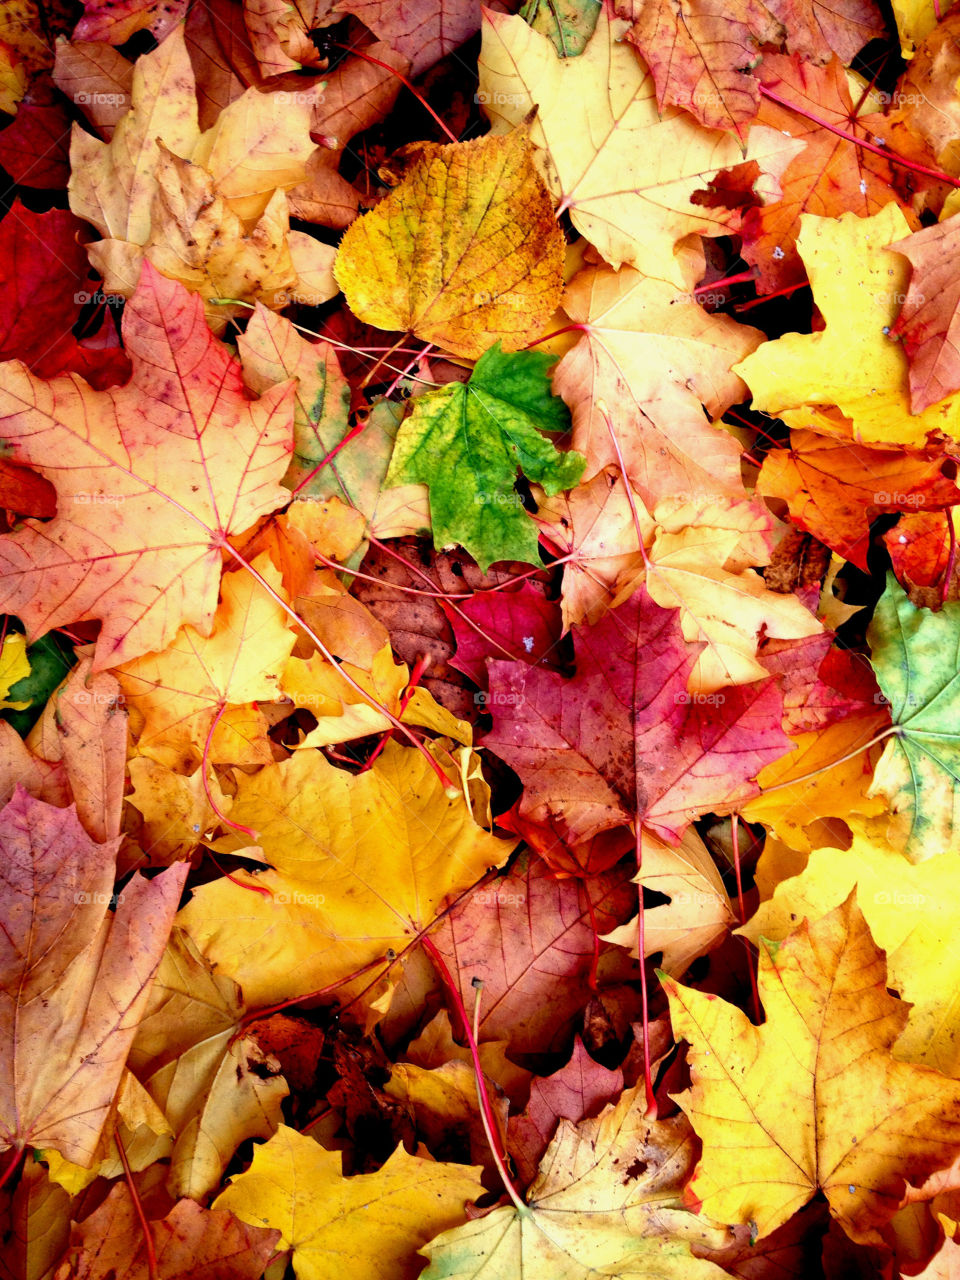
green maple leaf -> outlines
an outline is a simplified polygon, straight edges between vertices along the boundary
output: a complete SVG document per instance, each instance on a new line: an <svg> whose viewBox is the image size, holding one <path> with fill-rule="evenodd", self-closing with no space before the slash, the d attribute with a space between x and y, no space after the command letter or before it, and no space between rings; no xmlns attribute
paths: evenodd
<svg viewBox="0 0 960 1280"><path fill-rule="evenodd" d="M920 861L951 848L960 848L960 602L950 602L937 612L914 607L891 573L867 634L872 652L871 660L882 692L889 704L895 730L877 766L870 793L886 796L896 816L892 836L912 861Z"/></svg>
<svg viewBox="0 0 960 1280"><path fill-rule="evenodd" d="M561 432L570 429L569 411L561 399L551 394L546 371L555 361L555 356L535 352L502 353L499 342L479 359L467 384L453 383L417 398L411 416L401 425L385 486L417 482L428 484L435 545L439 548L458 543L470 553L484 571L493 561L510 560L539 564L536 529L514 488L518 469L552 495L577 484L586 460L575 452L560 453L542 431Z"/></svg>

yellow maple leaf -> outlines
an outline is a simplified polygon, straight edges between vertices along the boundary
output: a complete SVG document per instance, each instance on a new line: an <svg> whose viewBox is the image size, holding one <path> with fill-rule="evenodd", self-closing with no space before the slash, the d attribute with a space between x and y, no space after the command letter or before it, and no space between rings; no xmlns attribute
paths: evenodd
<svg viewBox="0 0 960 1280"><path fill-rule="evenodd" d="M540 163L548 186L574 224L613 268L627 262L651 277L665 277L682 288L684 278L673 253L676 242L688 234L723 235L731 230L731 211L693 204L692 196L718 172L745 159L734 136L702 127L681 108L658 108L655 82L635 50L621 39L630 23L609 18L605 6L585 50L575 58L559 58L550 39L531 28L522 18L489 11L484 14L478 98L490 118L494 135L519 125L534 107L538 108L530 138L544 154ZM747 158L781 167L784 150L796 151L796 142L769 128L750 130Z"/></svg>
<svg viewBox="0 0 960 1280"><path fill-rule="evenodd" d="M733 368L751 388L754 409L778 416L791 427L810 428L828 435L851 437L859 443L898 444L922 449L930 432L957 435L960 397L949 397L917 415L911 414L907 357L900 342L888 334L906 297L911 268L905 256L885 247L910 235L910 228L898 206L893 202L868 219L848 212L835 219L803 215L797 242L826 328L810 334L789 333L765 344Z"/></svg>
<svg viewBox="0 0 960 1280"><path fill-rule="evenodd" d="M246 1001L254 1008L310 992L344 978L392 949L400 952L431 921L444 902L480 879L488 867L502 865L516 842L497 840L476 824L462 795L451 799L421 753L390 742L370 770L355 776L333 766L316 749L300 750L290 759L241 778L231 812L232 821L257 830L263 859L273 868L254 876L244 872L199 886L177 919L209 959L241 985ZM234 832L216 844L225 851L243 849L246 838Z"/></svg>
<svg viewBox="0 0 960 1280"><path fill-rule="evenodd" d="M960 957L953 942L960 927L960 863L954 853L942 852L920 864L911 864L882 837L883 820L853 819L853 843L847 851L826 847L812 851L802 871L783 879L740 932L756 943L760 937L782 940L803 917L817 919L838 905L856 884L858 902L876 943L886 952L890 981L910 1008L907 1025L893 1049L897 1059L925 1064L951 1076L960 1075L960 1021L956 997L960 975Z"/></svg>
<svg viewBox="0 0 960 1280"><path fill-rule="evenodd" d="M274 759L266 734L268 725L253 703L278 699L282 671L297 638L283 609L244 568L223 575L220 601L210 635L206 637L189 624L182 627L166 650L146 654L115 669L128 706L144 718L138 745L140 753L172 768L181 765L189 772L200 760L212 728L207 756L212 763L265 764ZM282 591L280 575L265 555L254 561L253 567L276 592Z"/></svg>
<svg viewBox="0 0 960 1280"><path fill-rule="evenodd" d="M625 1280L645 1280L653 1276L669 1280L718 1280L726 1274L713 1263L691 1256L690 1242L719 1248L726 1240L725 1231L682 1209L678 1198L693 1161L693 1136L683 1116L651 1121L644 1117L646 1101L642 1085L625 1091L597 1117L577 1124L562 1119L523 1205L502 1207L442 1234L422 1250L432 1261L421 1280L515 1280L519 1275L532 1280L587 1280L599 1276L615 1276Z"/></svg>
<svg viewBox="0 0 960 1280"><path fill-rule="evenodd" d="M757 1028L738 1007L662 976L675 1036L688 1042L692 1087L676 1097L703 1142L703 1153L687 1191L711 1220L730 1223L753 1223L758 1236L767 1236L795 1213L820 1189L849 1237L862 1243L880 1242L878 1229L897 1210L908 1178L912 1183L953 1162L960 1139L960 1084L927 1067L895 1061L890 1052L907 1020L907 1007L886 993L887 966L852 896L813 925L802 922L786 941L761 946L758 985L767 1020Z"/></svg>
<svg viewBox="0 0 960 1280"><path fill-rule="evenodd" d="M297 1280L326 1280L348 1268L351 1280L415 1280L423 1264L416 1251L435 1234L465 1220L465 1205L485 1192L476 1167L411 1156L400 1145L377 1172L343 1177L340 1154L326 1150L311 1138L281 1124L274 1137L255 1149L252 1164L215 1200L214 1209L228 1209L242 1221L259 1226L268 1225L281 1230L280 1249L292 1249Z"/></svg>

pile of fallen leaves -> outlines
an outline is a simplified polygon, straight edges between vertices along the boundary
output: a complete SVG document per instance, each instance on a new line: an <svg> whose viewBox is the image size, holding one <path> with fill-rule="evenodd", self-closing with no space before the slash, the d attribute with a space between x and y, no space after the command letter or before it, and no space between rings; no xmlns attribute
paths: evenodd
<svg viewBox="0 0 960 1280"><path fill-rule="evenodd" d="M739 2L677 0L338 0L1 0L0 159L6 178L0 237L0 791L0 1277L11 1280L387 1280L919 1276L960 1275L960 569L954 520L960 409L960 17L946 0Z"/></svg>

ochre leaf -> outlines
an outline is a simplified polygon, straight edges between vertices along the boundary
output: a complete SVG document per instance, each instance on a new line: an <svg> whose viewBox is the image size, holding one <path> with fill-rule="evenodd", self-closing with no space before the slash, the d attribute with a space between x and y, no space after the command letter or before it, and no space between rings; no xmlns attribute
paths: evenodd
<svg viewBox="0 0 960 1280"><path fill-rule="evenodd" d="M804 215L798 243L826 328L814 333L788 333L762 346L734 368L753 391L753 408L779 416L791 427L807 428L861 443L926 447L929 433L957 434L958 400L955 396L916 415L911 414L908 384L908 362L901 344L888 335L906 293L909 267L902 255L886 247L910 230L900 209L892 203L872 217L861 218L849 212L836 219Z"/></svg>
<svg viewBox="0 0 960 1280"><path fill-rule="evenodd" d="M255 876L242 872L198 887L178 920L209 959L241 985L247 1004L256 1007L315 990L384 955L388 948L402 950L446 900L475 882L489 866L502 863L512 846L477 827L462 796L451 800L420 752L390 743L371 769L355 777L333 766L315 749L300 750L293 758L241 778L230 820L258 831L264 857L274 867ZM220 842L221 849L243 849L246 837L233 834Z"/></svg>
<svg viewBox="0 0 960 1280"><path fill-rule="evenodd" d="M0 815L5 885L4 923L0 935L0 1015L6 1047L0 1081L1 1145L53 1147L74 1164L90 1166L165 944L188 868L181 864L149 882L137 876L124 887L113 913L116 840L96 845L81 828L74 809L55 809L31 798L20 788Z"/></svg>
<svg viewBox="0 0 960 1280"><path fill-rule="evenodd" d="M425 145L419 158L397 188L371 212L353 224L342 239L335 266L335 275L355 316L382 329L409 331L458 355L477 358L499 338L505 350L515 351L538 337L561 299L564 242L547 193L532 163L528 130L520 127L506 137L490 137L445 146Z"/></svg>
<svg viewBox="0 0 960 1280"><path fill-rule="evenodd" d="M916 1181L952 1162L960 1139L960 1085L929 1068L894 1061L890 1052L907 1019L907 1008L886 993L886 965L852 896L812 926L803 921L784 943L761 946L758 985L767 1020L756 1028L737 1007L663 977L675 1036L687 1041L693 1086L677 1098L703 1142L703 1153L688 1189L708 1217L724 1223L755 1223L759 1236L769 1235L821 1189L848 1236L863 1242L878 1241L877 1228L888 1221L899 1205L907 1179ZM858 1085L851 1088L851 1067Z"/></svg>
<svg viewBox="0 0 960 1280"><path fill-rule="evenodd" d="M331 1275L331 1258L336 1258L340 1267L348 1265L352 1280L381 1280L386 1274L399 1280L415 1280L422 1265L415 1252L435 1234L465 1220L465 1206L485 1191L473 1166L437 1162L410 1155L400 1145L377 1172L345 1178L341 1172L341 1155L325 1150L311 1138L281 1125L273 1139L256 1149L250 1169L236 1177L215 1202L214 1209L229 1210L241 1220L281 1230L280 1248L292 1249L299 1280L324 1280Z"/></svg>
<svg viewBox="0 0 960 1280"><path fill-rule="evenodd" d="M94 667L99 670L166 647L184 621L209 634L216 606L224 538L245 531L257 518L287 503L290 494L280 485L292 448L292 386L272 387L255 403L244 397L239 368L204 324L201 301L145 264L137 294L126 307L122 332L135 371L126 386L97 393L75 376L44 383L13 362L4 366L0 404L0 434L13 449L13 458L37 467L58 489L58 514L52 523L26 522L26 528L0 539L0 606L21 616L32 639L55 627L90 618L102 619Z"/></svg>
<svg viewBox="0 0 960 1280"><path fill-rule="evenodd" d="M692 1165L692 1135L683 1117L651 1121L643 1118L645 1103L642 1088L627 1090L596 1118L576 1125L564 1119L544 1158L523 1209L501 1208L433 1239L423 1251L432 1261L422 1280L511 1280L518 1275L536 1280L587 1280L604 1275L630 1280L686 1280L718 1280L726 1274L712 1263L691 1256L690 1243L720 1247L728 1237L722 1230L678 1207L678 1192Z"/></svg>

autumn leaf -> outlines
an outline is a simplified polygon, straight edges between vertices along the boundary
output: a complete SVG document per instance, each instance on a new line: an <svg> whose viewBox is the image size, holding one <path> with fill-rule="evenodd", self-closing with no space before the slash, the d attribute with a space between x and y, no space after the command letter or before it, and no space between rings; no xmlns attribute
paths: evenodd
<svg viewBox="0 0 960 1280"><path fill-rule="evenodd" d="M906 864L901 854L885 843L877 830L884 822L876 819L853 823L853 845L844 851L826 847L813 850L800 874L780 878L771 898L763 903L741 932L757 945L761 937L780 942L805 918L814 921L841 904L854 887L866 922L879 947L886 953L890 984L898 991L910 1011L907 1023L892 1051L899 1061L921 1063L954 1078L960 1065L951 1011L955 983L954 916L958 906L956 858L948 851L916 865Z"/></svg>
<svg viewBox="0 0 960 1280"><path fill-rule="evenodd" d="M665 839L676 842L696 814L741 803L757 790L752 780L763 766L789 748L779 728L780 698L771 681L761 681L694 698L687 692L687 681L698 651L683 641L676 612L658 607L642 587L624 604L605 615L594 627L579 627L574 634L578 671L572 679L523 665L492 661L488 665L494 726L483 742L517 771L526 786L520 811L533 815L539 806L548 806L566 840L575 843L636 818Z"/></svg>
<svg viewBox="0 0 960 1280"><path fill-rule="evenodd" d="M938 224L916 232L905 240L895 242L888 247L908 258L912 268L909 288L891 334L901 337L910 366L909 377L911 412L921 414L932 405L960 391L960 368L957 364L956 341L956 314L960 301L960 295L949 271L960 233L960 216L956 215Z"/></svg>
<svg viewBox="0 0 960 1280"><path fill-rule="evenodd" d="M438 548L460 543L485 571L493 561L514 560L538 563L537 534L514 487L518 469L552 494L574 485L583 470L583 459L576 453L561 454L542 432L563 432L569 425L565 403L550 392L546 372L554 360L541 352L503 354L498 343L479 359L467 384L455 383L417 398L411 416L400 427L385 486L422 481L428 485L434 538Z"/></svg>
<svg viewBox="0 0 960 1280"><path fill-rule="evenodd" d="M521 18L491 11L484 19L480 67L480 95L496 135L518 126L535 106L537 111L530 138L545 154L541 164L550 190L576 226L614 270L626 262L646 275L684 287L683 273L673 255L676 242L690 233L724 235L730 228L730 211L698 207L691 197L719 171L734 165L744 158L734 137L704 129L677 107L659 111L654 80L632 48L618 38L629 24L610 18L605 7L584 52L575 58L559 59L550 40L527 26ZM765 135L752 138L748 158L768 158L783 150L783 138Z"/></svg>
<svg viewBox="0 0 960 1280"><path fill-rule="evenodd" d="M278 1232L257 1224L245 1225L227 1211L204 1208L192 1200L179 1200L164 1218L149 1223L153 1257L148 1250L135 1206L125 1186L118 1184L100 1207L74 1228L67 1253L56 1274L56 1280L167 1280L175 1280L188 1273L200 1280L257 1280L276 1248Z"/></svg>
<svg viewBox="0 0 960 1280"><path fill-rule="evenodd" d="M215 763L268 764L274 760L267 737L267 722L254 703L272 701L281 696L281 676L296 639L284 610L244 568L224 575L221 585L221 600L208 638L191 626L183 626L166 649L137 658L116 668L126 705L143 719L138 734L138 751L162 764L191 771L203 759ZM281 577L265 555L252 563L257 574L283 599Z"/></svg>
<svg viewBox="0 0 960 1280"><path fill-rule="evenodd" d="M691 1242L721 1244L723 1232L679 1207L679 1191L692 1163L691 1135L683 1117L650 1121L643 1118L643 1090L631 1089L605 1108L599 1117L575 1125L563 1119L522 1206L501 1208L433 1239L422 1251L431 1261L423 1280L478 1278L504 1280L518 1275L573 1280L604 1274L637 1280L652 1276L720 1278L724 1273L712 1263L691 1256Z"/></svg>
<svg viewBox="0 0 960 1280"><path fill-rule="evenodd" d="M465 1205L484 1193L475 1167L434 1161L410 1155L400 1145L378 1172L346 1178L341 1174L341 1157L284 1125L272 1139L256 1149L250 1169L236 1177L214 1203L214 1210L228 1210L242 1221L280 1230L280 1247L292 1250L299 1280L319 1280L330 1275L331 1255L350 1265L355 1280L379 1280L387 1271L401 1280L414 1280L420 1269L415 1251L434 1234L463 1220Z"/></svg>
<svg viewBox="0 0 960 1280"><path fill-rule="evenodd" d="M951 434L957 409L953 399L931 407L922 414L913 416L910 408L907 359L900 343L888 336L898 314L900 298L906 295L909 270L901 255L886 247L910 230L902 214L894 204L865 219L850 212L834 219L804 215L798 242L826 328L813 334L789 333L766 344L735 367L753 392L753 408L780 416L790 427L807 428L860 443L924 448L932 432Z"/></svg>
<svg viewBox="0 0 960 1280"><path fill-rule="evenodd" d="M173 867L151 882L136 876L124 889L115 912L111 912L117 839L96 845L79 825L75 809L54 809L19 789L0 815L6 882L2 958L2 1023L7 1047L0 1094L3 1147L51 1147L82 1168L90 1165L165 944L188 868Z"/></svg>
<svg viewBox="0 0 960 1280"><path fill-rule="evenodd" d="M952 1161L960 1115L960 1086L931 1069L895 1061L889 1053L907 1018L907 1008L886 994L886 965L852 896L812 926L803 921L784 943L767 943L761 948L758 985L767 1020L756 1028L737 1007L663 977L676 1037L687 1041L693 1086L677 1098L703 1143L703 1152L687 1193L713 1221L755 1224L758 1236L767 1236L822 1189L833 1213L853 1239L869 1243L898 1207L907 1178L914 1181ZM857 1089L850 1088L850 1067L856 1063Z"/></svg>
<svg viewBox="0 0 960 1280"><path fill-rule="evenodd" d="M876 768L871 793L885 796L892 812L890 837L915 862L955 847L960 766L954 711L958 683L956 655L960 605L952 601L936 613L914 607L891 575L877 607L868 633L873 668L890 709L895 729Z"/></svg>
<svg viewBox="0 0 960 1280"><path fill-rule="evenodd" d="M508 1132L510 1154L524 1184L532 1181L560 1120L566 1119L576 1123L595 1114L617 1098L623 1089L622 1071L606 1069L588 1054L581 1039L577 1035L569 1061L550 1076L536 1078L531 1086L529 1100L524 1111L511 1119Z"/></svg>
<svg viewBox="0 0 960 1280"><path fill-rule="evenodd" d="M0 563L5 571L0 606L21 616L31 640L55 627L90 617L102 618L94 669L102 669L166 647L183 621L209 634L215 612L224 540L289 500L280 482L288 464L291 445L292 389L288 383L266 391L257 403L243 397L239 368L203 325L201 302L145 264L140 287L124 313L123 334L134 372L126 386L97 393L76 377L43 382L15 364L4 365L4 386L0 398L2 433L17 460L35 466L57 486L58 515L46 526L35 522L0 539Z"/></svg>
<svg viewBox="0 0 960 1280"><path fill-rule="evenodd" d="M496 341L513 352L538 336L560 300L564 237L555 223L549 197L533 166L527 128L519 128L505 138L490 137L443 147L423 146L416 163L397 188L374 211L353 223L341 241L334 272L352 310L360 319L383 329L409 331L458 355L477 358Z"/></svg>
<svg viewBox="0 0 960 1280"><path fill-rule="evenodd" d="M737 441L725 428L711 424L746 395L745 384L730 369L761 344L760 333L725 316L711 316L698 305L694 296L664 279L627 269L615 271L605 267L588 269L574 277L564 296L564 308L584 333L577 346L562 359L554 374L554 388L570 404L573 417L573 446L587 457L586 478L619 460L602 408L606 405L621 444L622 456L631 484L651 510L662 497L727 494L733 499L743 494Z"/></svg>
<svg viewBox="0 0 960 1280"><path fill-rule="evenodd" d="M241 780L231 811L231 822L257 830L264 858L274 869L254 875L244 872L199 887L177 920L219 970L238 981L250 1006L257 1007L341 981L391 948L401 950L429 923L444 902L475 882L489 866L503 863L512 846L477 827L461 795L451 800L421 753L390 743L371 769L354 777L330 764L312 748ZM250 839L234 833L219 843L222 849L243 849Z"/></svg>
<svg viewBox="0 0 960 1280"><path fill-rule="evenodd" d="M473 1003L475 977L484 983L479 1030L484 1039L506 1039L514 1056L559 1048L567 1039L570 1023L588 999L587 981L594 965L594 921L599 932L610 929L636 913L637 895L623 867L597 875L585 883L575 879L557 880L542 860L528 853L521 854L504 877L470 890L431 932L431 939L450 970L464 1000ZM624 976L635 967L612 946L602 951L599 963L601 973Z"/></svg>
<svg viewBox="0 0 960 1280"><path fill-rule="evenodd" d="M876 138L899 154L919 150L911 135L876 112L859 116L839 57L818 68L793 57L766 55L757 71L764 95L758 121L804 145L778 176L779 195L768 195L762 207L748 210L743 219L743 257L754 266L758 290L769 293L804 279L797 249L813 281L809 263L798 241L805 215L836 217L845 213L871 218L889 205L912 217L894 189L895 171L885 156L857 146L849 137ZM922 147L916 159L929 159Z"/></svg>
<svg viewBox="0 0 960 1280"><path fill-rule="evenodd" d="M337 12L352 13L394 49L411 59L411 74L417 76L438 60L469 39L479 29L481 8L477 0L458 3L453 0L338 0Z"/></svg>
<svg viewBox="0 0 960 1280"><path fill-rule="evenodd" d="M868 568L871 516L898 509L910 512L921 506L931 511L960 501L960 493L945 473L947 458L935 447L919 451L868 448L798 428L791 433L790 448L767 452L756 486L764 496L781 498L789 504L791 519L799 527L811 533L865 572Z"/></svg>

